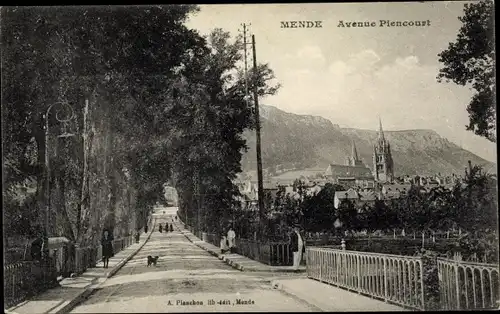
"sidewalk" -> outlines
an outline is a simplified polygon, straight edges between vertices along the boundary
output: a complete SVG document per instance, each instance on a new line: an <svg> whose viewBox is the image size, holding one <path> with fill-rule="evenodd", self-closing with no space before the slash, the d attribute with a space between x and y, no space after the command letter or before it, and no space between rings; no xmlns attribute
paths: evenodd
<svg viewBox="0 0 500 314"><path fill-rule="evenodd" d="M141 234L141 239L138 243L134 243L116 254L109 261L109 268L105 269L100 261L95 268L89 268L82 274L77 277L64 279L60 282L60 286L46 291L45 292L19 304L7 310L6 313L28 314L43 313L66 313L83 299L90 295L92 291L121 269L145 244L149 239L154 229L154 226L148 234Z"/></svg>
<svg viewBox="0 0 500 314"><path fill-rule="evenodd" d="M272 286L286 293L294 296L318 308L322 311L329 312L358 312L368 311L372 312L387 311L409 311L402 307L388 303L349 291L324 283L311 279L305 278L301 279L278 280L272 281Z"/></svg>
<svg viewBox="0 0 500 314"><path fill-rule="evenodd" d="M238 254L233 254L229 253L223 254L220 253L220 248L211 244L201 240L184 227L183 222L175 222L182 234L192 243L210 253L234 268L241 271L256 272L267 272L290 273L298 272L302 273L306 272L306 266L300 266L298 271L294 271L293 266L273 266L267 265Z"/></svg>

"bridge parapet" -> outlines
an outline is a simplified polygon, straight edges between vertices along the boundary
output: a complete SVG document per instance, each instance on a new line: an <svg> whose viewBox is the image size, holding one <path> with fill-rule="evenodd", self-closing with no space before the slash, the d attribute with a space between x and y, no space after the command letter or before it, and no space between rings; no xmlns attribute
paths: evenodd
<svg viewBox="0 0 500 314"><path fill-rule="evenodd" d="M309 278L333 285L409 308L420 310L436 309L449 310L492 309L499 307L499 265L467 262L438 258L425 262L421 256L407 256L343 250L313 247L306 247L306 255L307 274ZM434 294L433 290L439 291Z"/></svg>

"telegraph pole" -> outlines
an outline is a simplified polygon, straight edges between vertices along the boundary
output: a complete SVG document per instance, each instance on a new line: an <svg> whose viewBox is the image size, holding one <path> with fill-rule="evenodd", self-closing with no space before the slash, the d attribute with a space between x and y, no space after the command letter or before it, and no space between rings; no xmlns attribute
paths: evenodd
<svg viewBox="0 0 500 314"><path fill-rule="evenodd" d="M248 71L247 52L247 44L248 46L247 39L247 26L244 22L243 25L243 32L244 52L244 74L245 94L245 101L248 106L248 101L249 97L248 92L248 77L247 73Z"/></svg>
<svg viewBox="0 0 500 314"><path fill-rule="evenodd" d="M258 100L257 79L258 72L257 67L255 37L253 34L252 36L253 63L254 77L253 92L254 96L255 110L256 134L256 144L257 164L258 186L258 195L259 217L259 226L261 226L264 220L264 207L263 184L262 166L261 153L261 138L260 127L259 104Z"/></svg>

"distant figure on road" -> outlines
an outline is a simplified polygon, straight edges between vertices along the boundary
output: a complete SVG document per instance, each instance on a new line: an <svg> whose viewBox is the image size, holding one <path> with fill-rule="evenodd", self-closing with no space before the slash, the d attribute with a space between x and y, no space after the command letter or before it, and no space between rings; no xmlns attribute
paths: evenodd
<svg viewBox="0 0 500 314"><path fill-rule="evenodd" d="M170 224L170 232L171 232L175 231L173 229L173 224Z"/></svg>
<svg viewBox="0 0 500 314"><path fill-rule="evenodd" d="M290 250L293 252L293 266L294 270L298 270L303 254L305 251L305 245L302 237L300 233L300 229L299 225L295 225L294 227L294 231L291 236Z"/></svg>
<svg viewBox="0 0 500 314"><path fill-rule="evenodd" d="M163 228L160 222L159 227L159 232L162 233L162 230Z"/></svg>
<svg viewBox="0 0 500 314"><path fill-rule="evenodd" d="M221 254L223 254L229 250L228 243L226 236L224 232L222 232L220 243Z"/></svg>
<svg viewBox="0 0 500 314"><path fill-rule="evenodd" d="M148 228L147 223L144 227L144 232L147 233L148 232Z"/></svg>
<svg viewBox="0 0 500 314"><path fill-rule="evenodd" d="M113 249L112 243L113 239L113 235L110 233L108 229L104 229L102 238L101 242L102 248L102 254L103 258L104 268L108 268L109 260L114 254Z"/></svg>
<svg viewBox="0 0 500 314"><path fill-rule="evenodd" d="M227 235L228 245L231 253L234 253L235 247L235 238L236 236L234 231L232 227L230 227L228 232Z"/></svg>

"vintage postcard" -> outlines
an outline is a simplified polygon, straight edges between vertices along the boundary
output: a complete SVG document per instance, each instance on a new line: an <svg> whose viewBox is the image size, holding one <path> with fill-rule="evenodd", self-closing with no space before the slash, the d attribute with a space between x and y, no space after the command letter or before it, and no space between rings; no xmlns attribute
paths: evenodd
<svg viewBox="0 0 500 314"><path fill-rule="evenodd" d="M4 311L11 313L112 313L344 311L463 310L499 309L499 284L495 56L493 0L417 2L91 6L1 7L4 294Z"/></svg>

